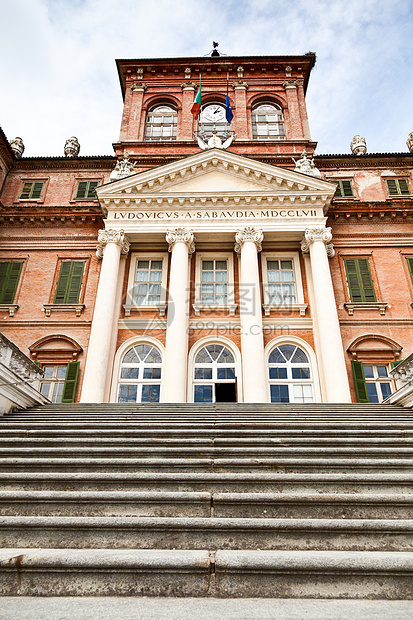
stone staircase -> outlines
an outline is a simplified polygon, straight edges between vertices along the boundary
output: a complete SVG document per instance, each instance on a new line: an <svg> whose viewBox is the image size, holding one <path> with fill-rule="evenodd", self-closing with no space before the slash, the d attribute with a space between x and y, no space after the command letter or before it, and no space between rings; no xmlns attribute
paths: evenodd
<svg viewBox="0 0 413 620"><path fill-rule="evenodd" d="M4 416L0 421L0 592L2 596L75 597L195 597L199 600L234 599L308 599L409 601L413 600L413 417L410 410L385 405L190 405L163 405L80 404L76 405L48 405ZM397 617L404 617L400 607Z"/></svg>

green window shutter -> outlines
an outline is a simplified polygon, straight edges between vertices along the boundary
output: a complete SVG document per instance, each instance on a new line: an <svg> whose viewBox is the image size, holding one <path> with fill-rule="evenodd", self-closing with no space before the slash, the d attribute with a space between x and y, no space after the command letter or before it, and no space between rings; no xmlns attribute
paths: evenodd
<svg viewBox="0 0 413 620"><path fill-rule="evenodd" d="M351 301L356 303L359 302L376 302L376 297L368 259L364 258L360 259L344 259L344 262Z"/></svg>
<svg viewBox="0 0 413 620"><path fill-rule="evenodd" d="M410 195L410 190L409 185L407 179L390 179L386 181L389 196L402 195Z"/></svg>
<svg viewBox="0 0 413 620"><path fill-rule="evenodd" d="M89 184L89 186L87 194L87 198L96 198L96 194L95 190L98 185L98 181L90 181Z"/></svg>
<svg viewBox="0 0 413 620"><path fill-rule="evenodd" d="M354 196L352 188L352 182L349 180L339 180L341 181L337 181L337 188L334 197L352 197Z"/></svg>
<svg viewBox="0 0 413 620"><path fill-rule="evenodd" d="M409 270L409 272L413 283L413 259L412 257L408 257L406 258Z"/></svg>
<svg viewBox="0 0 413 620"><path fill-rule="evenodd" d="M32 187L32 183L28 182L24 182L23 185L23 187L20 195L20 199L29 199Z"/></svg>
<svg viewBox="0 0 413 620"><path fill-rule="evenodd" d="M76 199L81 199L86 197L88 187L88 182L86 181L79 181L78 184L76 196Z"/></svg>
<svg viewBox="0 0 413 620"><path fill-rule="evenodd" d="M357 400L358 403L368 403L369 401L364 373L363 366L361 362L352 360L351 363L352 370Z"/></svg>
<svg viewBox="0 0 413 620"><path fill-rule="evenodd" d="M23 262L2 262L0 265L0 303L7 304L13 303L19 280L23 264Z"/></svg>
<svg viewBox="0 0 413 620"><path fill-rule="evenodd" d="M31 196L32 199L40 199L42 192L44 184L43 182L35 182L33 185Z"/></svg>
<svg viewBox="0 0 413 620"><path fill-rule="evenodd" d="M78 378L79 368L80 362L70 362L67 366L65 381L62 396L62 403L73 403L74 401L77 383Z"/></svg>
<svg viewBox="0 0 413 620"><path fill-rule="evenodd" d="M85 261L73 261L72 263L71 276L69 281L68 286L66 297L66 303L70 304L74 304L79 302L80 292L82 284Z"/></svg>
<svg viewBox="0 0 413 620"><path fill-rule="evenodd" d="M78 303L82 284L85 261L62 261L54 299L54 304L71 304Z"/></svg>
<svg viewBox="0 0 413 620"><path fill-rule="evenodd" d="M399 365L402 361L404 361L402 358L401 360L397 360L392 362L391 363L392 368L394 368Z"/></svg>
<svg viewBox="0 0 413 620"><path fill-rule="evenodd" d="M372 278L368 259L358 259L357 261L360 274L360 277L362 284L363 295L364 297L363 301L370 302L376 302L376 297Z"/></svg>
<svg viewBox="0 0 413 620"><path fill-rule="evenodd" d="M390 179L392 180L386 180L386 182L389 196L398 194L398 190L396 180L394 179Z"/></svg>

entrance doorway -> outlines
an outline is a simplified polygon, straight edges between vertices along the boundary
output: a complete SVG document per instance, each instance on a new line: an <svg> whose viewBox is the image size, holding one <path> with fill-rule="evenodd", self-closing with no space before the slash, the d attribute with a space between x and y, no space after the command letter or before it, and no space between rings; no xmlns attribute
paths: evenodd
<svg viewBox="0 0 413 620"><path fill-rule="evenodd" d="M215 402L220 402L227 403L236 402L236 383L235 382L231 383L215 383Z"/></svg>

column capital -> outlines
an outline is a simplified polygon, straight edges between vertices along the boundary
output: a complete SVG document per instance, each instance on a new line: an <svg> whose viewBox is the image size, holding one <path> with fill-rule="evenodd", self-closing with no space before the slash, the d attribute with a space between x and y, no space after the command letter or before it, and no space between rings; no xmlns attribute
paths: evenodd
<svg viewBox="0 0 413 620"><path fill-rule="evenodd" d="M186 81L188 82L183 82L181 83L181 87L183 92L187 91L191 91L194 92L196 88L196 83L191 81Z"/></svg>
<svg viewBox="0 0 413 620"><path fill-rule="evenodd" d="M122 254L128 254L130 246L130 244L123 230L105 229L98 231L98 244L96 254L99 259L103 258L105 246L109 243L113 243L120 246Z"/></svg>
<svg viewBox="0 0 413 620"><path fill-rule="evenodd" d="M136 83L132 84L131 89L132 92L145 92L147 88L147 84L143 82L139 83Z"/></svg>
<svg viewBox="0 0 413 620"><path fill-rule="evenodd" d="M332 235L331 228L319 227L309 228L305 230L303 238L301 242L301 249L303 253L308 253L311 245L315 242L321 242L325 244L327 255L332 258L334 254L333 244L329 243L332 239Z"/></svg>
<svg viewBox="0 0 413 620"><path fill-rule="evenodd" d="M182 242L186 244L188 248L188 251L191 255L195 250L195 243L194 245L195 238L192 230L190 230L183 228L178 228L173 230L168 230L166 234L166 240L169 245L168 250L171 253L174 244L178 242Z"/></svg>
<svg viewBox="0 0 413 620"><path fill-rule="evenodd" d="M292 80L283 81L283 86L285 89L286 90L297 90L299 84L297 80L290 79Z"/></svg>
<svg viewBox="0 0 413 620"><path fill-rule="evenodd" d="M238 229L235 235L235 244L234 248L235 252L240 253L243 243L247 241L253 241L259 253L262 249L263 233L262 229L256 229L252 227L247 227L239 231Z"/></svg>
<svg viewBox="0 0 413 620"><path fill-rule="evenodd" d="M249 84L241 79L240 80L233 82L232 85L235 91L236 90L242 90L246 91L248 88Z"/></svg>

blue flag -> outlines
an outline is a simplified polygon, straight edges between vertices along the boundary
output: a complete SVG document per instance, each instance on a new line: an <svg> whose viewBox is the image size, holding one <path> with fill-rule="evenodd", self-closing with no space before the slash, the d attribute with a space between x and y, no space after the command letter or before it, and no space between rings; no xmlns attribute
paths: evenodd
<svg viewBox="0 0 413 620"><path fill-rule="evenodd" d="M231 123L232 120L234 115L231 106L229 98L228 90L229 86L228 81L228 75L227 77L227 86L226 103L225 107L226 111L225 113L227 122Z"/></svg>

